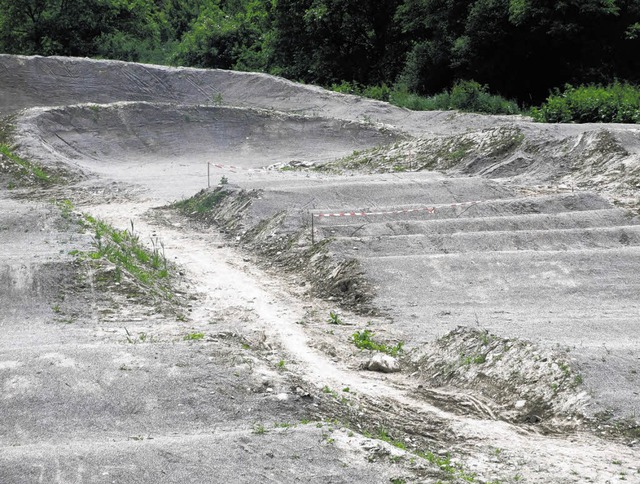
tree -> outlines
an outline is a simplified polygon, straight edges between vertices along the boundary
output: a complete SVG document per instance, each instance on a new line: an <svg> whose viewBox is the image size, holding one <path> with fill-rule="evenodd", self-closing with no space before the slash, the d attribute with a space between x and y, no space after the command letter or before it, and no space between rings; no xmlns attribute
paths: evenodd
<svg viewBox="0 0 640 484"><path fill-rule="evenodd" d="M191 66L249 70L264 70L268 62L268 32L270 24L269 12L271 5L271 1L255 0L236 1L231 4L215 0L202 8L197 18L183 36L174 58L174 62Z"/></svg>
<svg viewBox="0 0 640 484"><path fill-rule="evenodd" d="M616 77L637 82L640 78L640 57L636 54L640 47L640 0L565 0L561 2L553 0L405 0L398 10L395 19L405 34L413 39L401 79L410 89L431 94L449 86L457 79L474 79L505 95L535 104L545 98L550 89L569 83L599 82L606 83L613 81Z"/></svg>
<svg viewBox="0 0 640 484"><path fill-rule="evenodd" d="M392 53L396 36L395 24L391 20L400 0L277 0L274 11L274 64L281 67L282 73L290 77L325 84L344 80L355 81L365 84L373 84L384 81L395 75L400 59Z"/></svg>
<svg viewBox="0 0 640 484"><path fill-rule="evenodd" d="M101 46L108 37L117 33L139 39L151 38L157 33L157 26L153 21L155 6L151 0L22 0L18 3L14 0L0 0L0 11L4 11L4 19L0 26L0 47L7 53L84 56L98 54Z"/></svg>
<svg viewBox="0 0 640 484"><path fill-rule="evenodd" d="M424 94L433 94L451 86L455 78L455 64L453 53L464 32L465 23L472 0L405 0L397 10L394 19L407 42L408 55L399 81L412 91Z"/></svg>

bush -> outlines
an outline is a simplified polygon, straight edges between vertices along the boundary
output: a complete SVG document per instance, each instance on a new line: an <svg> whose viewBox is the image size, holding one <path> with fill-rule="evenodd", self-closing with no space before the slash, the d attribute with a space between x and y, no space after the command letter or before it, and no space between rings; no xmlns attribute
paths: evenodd
<svg viewBox="0 0 640 484"><path fill-rule="evenodd" d="M640 88L630 84L617 82L605 87L598 85L584 85L577 87L566 85L564 91L555 90L541 107L532 109L531 115L536 121L552 123L572 122L579 123L599 122L608 123L640 123Z"/></svg>
<svg viewBox="0 0 640 484"><path fill-rule="evenodd" d="M329 88L334 91L349 94L353 94L388 102L397 106L419 111L440 110L458 110L462 111L492 114L519 114L520 110L517 104L500 96L490 94L487 87L473 81L458 81L453 87L451 91L447 91L428 97L421 96L409 91L406 85L400 85L390 88L385 84L367 87L345 81L339 84L334 84Z"/></svg>
<svg viewBox="0 0 640 484"><path fill-rule="evenodd" d="M387 102L389 101L392 90L385 84L374 86L363 86L355 82L344 81L339 84L332 84L329 89L335 92L346 94L358 95L369 98Z"/></svg>
<svg viewBox="0 0 640 484"><path fill-rule="evenodd" d="M471 80L472 81L459 81L455 83L450 93L449 104L449 109L456 109L461 111L494 114L517 114L519 109L516 103L508 100L500 96L490 94L487 87Z"/></svg>

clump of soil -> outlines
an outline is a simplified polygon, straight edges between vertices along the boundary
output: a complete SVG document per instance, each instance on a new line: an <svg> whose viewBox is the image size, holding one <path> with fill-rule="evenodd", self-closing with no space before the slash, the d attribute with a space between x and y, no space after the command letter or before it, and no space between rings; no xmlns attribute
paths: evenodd
<svg viewBox="0 0 640 484"><path fill-rule="evenodd" d="M542 349L531 343L521 340L498 337L485 330L460 327L437 340L408 354L405 362L427 386L466 389L476 393L483 401L490 401L495 413L501 418L512 422L539 424L550 430L579 424L582 420L582 410L590 398L582 388L582 376L574 370L566 352Z"/></svg>

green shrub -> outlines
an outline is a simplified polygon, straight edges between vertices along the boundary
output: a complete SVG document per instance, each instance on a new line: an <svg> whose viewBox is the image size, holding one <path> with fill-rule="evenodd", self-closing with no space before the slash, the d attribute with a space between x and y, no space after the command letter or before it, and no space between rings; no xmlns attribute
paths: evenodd
<svg viewBox="0 0 640 484"><path fill-rule="evenodd" d="M366 97L382 101L388 102L390 98L391 90L387 85L383 83L382 85L368 87L363 90L362 95Z"/></svg>
<svg viewBox="0 0 640 484"><path fill-rule="evenodd" d="M373 86L364 86L356 82L344 81L338 84L334 83L328 88L335 92L346 94L351 94L387 102L389 101L392 89L385 84Z"/></svg>
<svg viewBox="0 0 640 484"><path fill-rule="evenodd" d="M457 81L451 90L449 100L449 109L456 109L461 111L494 114L515 114L519 113L519 109L516 103L508 100L497 95L490 94L487 87L472 80L468 81Z"/></svg>
<svg viewBox="0 0 640 484"><path fill-rule="evenodd" d="M531 113L534 119L541 122L555 123L564 122L587 123L591 122L640 123L640 88L630 84L617 82L605 87L600 85L584 85L577 87L566 85L564 91L555 90L547 99L540 108L534 108Z"/></svg>
<svg viewBox="0 0 640 484"><path fill-rule="evenodd" d="M22 178L32 179L37 182L47 184L56 180L47 173L44 169L37 165L16 155L10 148L10 147L4 144L0 144L0 155L6 157L6 159L14 164L17 170L17 174Z"/></svg>
<svg viewBox="0 0 640 484"><path fill-rule="evenodd" d="M520 110L517 104L500 96L489 93L487 87L473 81L458 81L451 90L428 97L418 95L410 91L406 85L397 85L391 89L386 84L366 87L345 81L339 84L334 84L329 88L336 92L358 95L391 103L397 106L418 111L443 110L458 110L462 111L492 114L519 114Z"/></svg>

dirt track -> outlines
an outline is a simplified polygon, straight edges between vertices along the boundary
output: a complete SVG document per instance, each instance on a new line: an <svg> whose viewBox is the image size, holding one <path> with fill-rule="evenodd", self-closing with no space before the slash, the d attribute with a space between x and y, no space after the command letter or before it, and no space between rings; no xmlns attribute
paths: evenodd
<svg viewBox="0 0 640 484"><path fill-rule="evenodd" d="M475 482L595 482L640 481L637 428L624 426L623 441L593 434L640 413L639 269L640 226L637 212L613 205L615 199L633 207L640 183L637 126L542 126L523 119L447 113L418 113L257 74L161 68L113 62L0 56L0 115L13 117L15 150L25 159L74 173L75 182L42 189L28 185L0 191L0 294L2 301L0 348L0 412L0 482L296 482L458 481L476 472ZM128 294L78 265L68 251L89 249L93 239L49 200L71 199L78 209L125 229L131 222L143 240L161 239L168 257L179 265L182 314L160 309L150 297ZM224 237L217 229L157 207L190 196L207 185L207 162L213 163L211 181L227 178L233 191L219 212ZM366 357L349 343L351 333L366 327L388 342L404 341L410 353L402 373L384 376L358 369ZM453 338L437 347L433 341L462 325L525 344L493 360L495 346L484 344L482 364L460 364L461 340ZM382 428L415 450L450 451L459 469L417 457L379 439ZM314 242L328 244L312 258L311 215L341 212L396 212L410 209L413 213L314 218ZM455 368L446 379L429 355L440 352ZM328 313L342 303L356 310L339 309L347 325L327 325ZM280 166L329 162L325 170L281 170ZM233 212L242 190L257 190L243 210ZM185 334L205 333L203 341L184 341Z"/></svg>

